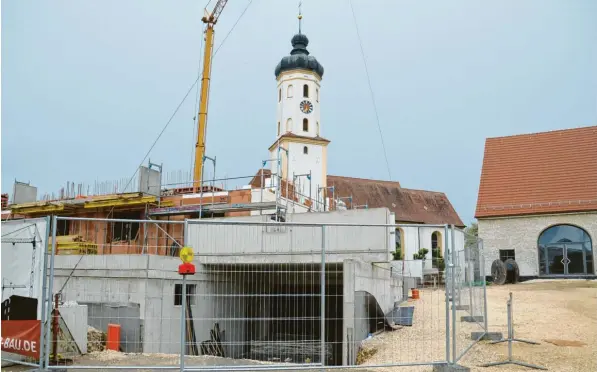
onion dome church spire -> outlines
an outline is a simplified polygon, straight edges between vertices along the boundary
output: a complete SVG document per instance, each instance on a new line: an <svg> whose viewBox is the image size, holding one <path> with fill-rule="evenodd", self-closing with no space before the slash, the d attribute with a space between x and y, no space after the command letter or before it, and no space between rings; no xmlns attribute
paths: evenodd
<svg viewBox="0 0 597 372"><path fill-rule="evenodd" d="M309 41L307 36L303 34L301 25L302 15L299 8L299 29L297 34L292 37L292 49L289 55L282 58L275 70L277 89L276 141L269 147L270 159L279 159L271 164L271 172L287 182L292 183L294 191L303 198L310 198L314 209L318 211L321 206L330 204L324 203L327 180L327 147L330 141L322 137L320 88L324 69L317 59L309 54L307 48ZM301 178L301 182L297 181L297 177Z"/></svg>
<svg viewBox="0 0 597 372"><path fill-rule="evenodd" d="M298 16L299 22L299 32L292 37L291 42L293 48L288 56L283 57L276 67L275 70L275 75L277 79L282 72L299 69L313 71L318 75L320 79L323 77L324 70L323 66L319 63L315 57L309 55L307 48L309 41L306 35L303 34L301 29L302 17L300 10Z"/></svg>

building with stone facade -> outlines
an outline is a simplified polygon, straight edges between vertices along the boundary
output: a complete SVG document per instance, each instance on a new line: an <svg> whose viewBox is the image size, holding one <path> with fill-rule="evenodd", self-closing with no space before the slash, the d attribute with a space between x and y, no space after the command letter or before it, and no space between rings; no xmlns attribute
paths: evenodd
<svg viewBox="0 0 597 372"><path fill-rule="evenodd" d="M504 137L488 138L486 142L475 217L479 225L479 237L483 239L486 255L486 271L488 274L493 260L512 258L518 263L521 277L593 277L596 273L595 256L597 252L597 126L586 127Z"/></svg>

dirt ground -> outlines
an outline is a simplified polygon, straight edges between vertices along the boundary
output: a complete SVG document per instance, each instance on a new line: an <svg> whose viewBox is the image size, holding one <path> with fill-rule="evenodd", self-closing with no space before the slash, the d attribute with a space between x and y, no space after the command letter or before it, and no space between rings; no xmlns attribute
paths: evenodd
<svg viewBox="0 0 597 372"><path fill-rule="evenodd" d="M510 291L513 295L514 307L514 325L515 337L540 342L539 346L514 342L513 349L514 359L546 367L551 371L564 372L582 372L597 371L597 280L536 280L513 285L487 287L489 331L507 333L506 303ZM364 347L372 351L361 369L350 369L350 371L433 371L430 366L372 368L376 365L389 363L420 362L444 359L446 350L445 337L445 296L443 290L423 289L419 300L410 301L409 305L415 305L413 326L377 335L364 342ZM479 365L507 359L507 343L492 345L487 341L482 341L473 346L458 362L474 371L495 372L522 371L530 369L513 365L485 368ZM177 356L155 355L110 355L101 353L82 356L79 363L95 365L176 365ZM456 351L459 356L472 342L469 333L482 330L480 324L461 322L459 318L468 313L460 310L456 312L457 326L455 331L457 340ZM188 357L188 365L214 366L223 364L221 359L209 357ZM25 371L31 369L20 367L2 368L2 371ZM480 301L474 297L474 312L481 312ZM228 365L243 365L248 361L227 360ZM462 298L462 303L469 303L468 298Z"/></svg>
<svg viewBox="0 0 597 372"><path fill-rule="evenodd" d="M513 313L515 337L539 342L540 346L521 343L513 343L513 357L517 360L546 367L551 371L572 372L597 371L597 280L536 280L514 285L488 287L488 315L490 331L498 331L507 334L506 302L510 291L513 295ZM462 362L474 371L512 371L529 370L523 367L508 365L499 367L483 368L475 367L479 364L507 359L507 344L491 345L483 341L465 357Z"/></svg>
<svg viewBox="0 0 597 372"><path fill-rule="evenodd" d="M550 371L567 372L597 371L597 280L535 280L514 285L487 286L489 332L501 332L507 338L507 321L506 302L511 291L513 295L513 316L515 337L541 343L537 345L513 343L513 359L528 363L547 367ZM397 363L432 359L437 360L445 354L445 342L440 342L445 336L445 325L441 315L425 309L445 307L445 301L441 301L442 291L423 290L420 300L412 301L415 305L414 325L394 332L382 334L365 343L376 349L376 353L368 359L365 365L375 365L390 361ZM480 364L506 360L508 354L507 343L491 345L487 340L477 343L458 363L468 367L473 371L498 372L530 370L524 367L512 365L484 368ZM467 315L462 311L457 311L457 355L470 344L470 332L481 330L478 324L460 322L460 315ZM431 366L402 368L382 368L383 371L432 371Z"/></svg>

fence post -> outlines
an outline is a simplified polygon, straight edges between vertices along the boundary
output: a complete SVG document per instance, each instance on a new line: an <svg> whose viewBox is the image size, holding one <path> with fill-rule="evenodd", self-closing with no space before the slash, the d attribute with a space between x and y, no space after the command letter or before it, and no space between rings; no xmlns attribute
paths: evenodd
<svg viewBox="0 0 597 372"><path fill-rule="evenodd" d="M484 329L487 334L488 330L488 318L487 299L486 284L485 263L485 259L483 241L482 239L479 239L479 245L480 249L479 250L480 258L482 258L480 266L481 266L481 279L483 283L483 299L484 307L483 311L484 321Z"/></svg>
<svg viewBox="0 0 597 372"><path fill-rule="evenodd" d="M452 278L451 277L452 285L452 363L456 362L457 355L456 340L456 308L455 304L456 302L455 298L456 294L456 282L455 278L456 270L456 259L457 261L455 242L454 225L450 225L451 244Z"/></svg>
<svg viewBox="0 0 597 372"><path fill-rule="evenodd" d="M187 295L186 286L186 275L182 275L182 280L181 319L181 330L180 345L181 349L180 362L180 371L184 372L185 365L186 343L186 299ZM186 246L188 242L188 220L186 219L184 220L183 235L183 245Z"/></svg>
<svg viewBox="0 0 597 372"><path fill-rule="evenodd" d="M45 342L45 351L44 355L45 359L45 365L49 366L50 349L51 327L51 323L50 321L52 313L52 297L55 265L56 243L57 221L58 216L53 216L52 227L52 247L50 263L50 270L48 284L48 288L47 297L48 303L46 316L47 324Z"/></svg>
<svg viewBox="0 0 597 372"><path fill-rule="evenodd" d="M320 284L321 286L321 320L320 318L321 326L321 336L320 334L321 342L321 347L320 354L321 363L322 367L325 366L325 357L326 353L325 344L325 297L326 291L325 287L326 285L325 276L326 268L325 270L326 260L325 256L326 252L326 226L322 225L321 233L322 237L321 256ZM324 371L323 367L321 371Z"/></svg>
<svg viewBox="0 0 597 372"><path fill-rule="evenodd" d="M448 273L450 269L451 262L450 243L448 234L449 232L448 225L444 225L444 244L445 248L444 256L446 260L444 270L444 277L445 299L445 324L446 362L449 363L450 359L450 304L449 297L448 278Z"/></svg>
<svg viewBox="0 0 597 372"><path fill-rule="evenodd" d="M180 369L181 372L183 372L185 367L185 362L184 360L186 352L186 275L183 275L182 289L181 310L181 336L180 340L181 344Z"/></svg>
<svg viewBox="0 0 597 372"><path fill-rule="evenodd" d="M464 275L467 280L469 299L469 313L473 320L475 319L475 310L473 301L475 272L474 267L474 257L479 255L477 254L476 256L470 247L467 253L466 232L464 232L464 247L466 260L465 261L465 273L468 272L468 275ZM475 237L475 247L478 251L478 242Z"/></svg>
<svg viewBox="0 0 597 372"><path fill-rule="evenodd" d="M46 225L45 244L40 248L44 250L43 255L43 271L42 282L41 305L41 322L40 341L39 348L40 352L39 363L40 369L44 369L45 354L44 335L45 337L44 329L46 314L47 289L48 263L48 255L49 241L52 225L52 220L50 216L47 216L45 220L46 220Z"/></svg>

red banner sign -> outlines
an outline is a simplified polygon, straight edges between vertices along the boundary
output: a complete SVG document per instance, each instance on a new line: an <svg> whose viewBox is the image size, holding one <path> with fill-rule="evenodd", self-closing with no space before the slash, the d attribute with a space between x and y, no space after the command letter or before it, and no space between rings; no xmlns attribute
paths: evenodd
<svg viewBox="0 0 597 372"><path fill-rule="evenodd" d="M39 345L41 329L41 322L38 320L3 320L1 323L1 337L0 342L2 351L18 354L39 359L40 353L40 345Z"/></svg>

